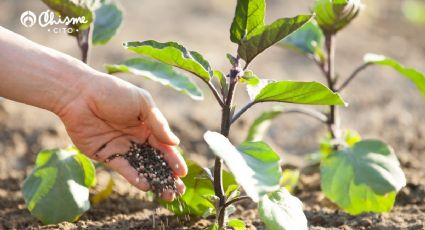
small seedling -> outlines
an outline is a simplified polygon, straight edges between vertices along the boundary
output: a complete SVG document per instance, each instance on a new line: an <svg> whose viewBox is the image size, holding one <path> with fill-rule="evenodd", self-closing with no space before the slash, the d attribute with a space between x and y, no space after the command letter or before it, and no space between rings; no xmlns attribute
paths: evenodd
<svg viewBox="0 0 425 230"><path fill-rule="evenodd" d="M327 128L329 132L322 140L320 144L320 156L321 186L322 190L327 197L345 211L354 215L366 212L387 212L391 210L395 202L396 194L406 183L406 179L399 162L392 148L380 140L362 140L361 136L355 131L341 128L339 108L330 105L328 110L324 112L311 109L287 108L280 108L264 113L251 126L249 136L254 136L258 140L262 139L271 120L282 114L295 112L310 116L323 123ZM335 43L337 34L342 31L354 20L364 6L359 0L345 0L341 1L333 0L316 0L314 11L316 18L288 37L279 42L280 47L288 48L305 56L317 64L323 75L328 87L334 91L341 93L367 68L377 65L390 67L413 82L424 96L425 94L425 75L417 70L403 66L396 61L382 55L368 54L364 55L364 63L358 66L348 77L344 78L336 74L336 68Z"/></svg>

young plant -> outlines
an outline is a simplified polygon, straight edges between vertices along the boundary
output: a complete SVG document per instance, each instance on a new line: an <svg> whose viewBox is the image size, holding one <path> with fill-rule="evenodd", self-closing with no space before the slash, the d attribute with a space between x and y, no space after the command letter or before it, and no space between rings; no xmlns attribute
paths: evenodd
<svg viewBox="0 0 425 230"><path fill-rule="evenodd" d="M125 42L123 47L145 57L134 58L117 65L107 65L109 73L127 72L164 82L175 89L187 93L193 88L184 77L178 76L170 66L176 67L191 73L205 82L221 109L221 127L220 132L207 131L203 137L216 156L213 169L203 168L192 161L187 161L190 173L183 179L187 188L186 193L174 203L163 203L165 207L180 215L210 216L215 214L215 222L209 229L224 229L228 226L237 229L244 229L244 223L240 220L228 218L235 209L233 205L240 200L249 199L257 203L260 217L270 229L300 229L307 229L307 221L303 213L301 202L280 185L282 175L279 155L264 142L247 140L236 147L227 138L231 130L231 126L240 116L257 103L268 102L277 102L316 105L344 105L345 103L339 95L320 83L316 82L278 81L258 78L248 67L255 57L276 43L312 20L313 15L302 15L291 18L281 18L269 25L265 25L265 0L238 0L233 21L230 30L230 40L237 45L237 55L226 54L232 66L227 75L211 67L201 54L187 49L176 42L138 41ZM245 85L251 100L237 112L234 98L239 95L236 88L240 84ZM240 186L245 192L247 196L240 196ZM224 161L230 172L222 170Z"/></svg>
<svg viewBox="0 0 425 230"><path fill-rule="evenodd" d="M340 118L338 107L331 105L325 114L320 111L303 109L280 108L262 115L251 125L249 137L253 137L257 140L261 140L271 120L281 114L292 112L297 112L305 114L317 119L327 126L329 133L322 141L320 145L321 160L320 158L321 184L322 190L327 197L345 211L354 215L366 212L389 212L394 204L397 192L407 183L399 162L391 147L379 140L362 140L357 132L350 130L343 130L340 125ZM280 46L294 50L315 62L321 70L326 80L327 86L335 92L341 92L366 68L377 65L390 67L413 82L425 97L425 75L417 70L405 67L394 60L381 55L369 54L364 55L364 63L355 69L351 75L344 79L338 78L335 72L335 46L336 34L347 26L361 10L362 6L360 0L316 0L314 11L317 20L312 20L295 33L279 42Z"/></svg>
<svg viewBox="0 0 425 230"><path fill-rule="evenodd" d="M44 224L55 224L64 221L76 221L85 212L90 208L89 192L89 188L95 186L96 180L95 176L96 172L94 164L82 153L74 147L63 149L58 149L44 150L38 153L35 167L29 176L25 179L22 190L27 207L31 213L36 217ZM99 1L90 0L86 1L58 0L43 0L43 2L59 15L63 18L68 17L79 17L84 16L88 23L86 24L68 24L73 30L71 36L75 36L82 54L81 60L87 64L89 51L91 44L104 44L109 41L116 32L122 20L122 13L115 3L103 0ZM110 181L106 189L93 196L92 203L98 203L110 194L114 183Z"/></svg>

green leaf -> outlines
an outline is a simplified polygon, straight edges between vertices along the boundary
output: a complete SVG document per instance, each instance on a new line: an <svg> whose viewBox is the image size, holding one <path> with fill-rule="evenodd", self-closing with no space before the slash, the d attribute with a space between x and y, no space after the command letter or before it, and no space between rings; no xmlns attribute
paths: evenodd
<svg viewBox="0 0 425 230"><path fill-rule="evenodd" d="M248 85L253 86L253 87L258 85L259 84L260 84L261 79L257 76L250 70L245 70L244 73L245 74L241 77L239 81Z"/></svg>
<svg viewBox="0 0 425 230"><path fill-rule="evenodd" d="M195 74L203 80L208 82L213 75L213 72L208 62L198 53L194 51L190 51L185 48L181 45L177 43L173 42L160 43L156 41L150 40L149 41L139 42L137 41L124 43L124 45L127 49L142 55L150 57L166 64L174 66Z"/></svg>
<svg viewBox="0 0 425 230"><path fill-rule="evenodd" d="M284 81L277 81L265 85L257 95L255 95L254 102L265 102L270 101L292 103L300 104L321 105L344 105L345 103L341 97L322 84L317 82L306 82Z"/></svg>
<svg viewBox="0 0 425 230"><path fill-rule="evenodd" d="M73 18L83 17L88 23L82 23L74 25L70 24L69 26L75 29L84 30L90 27L90 25L93 21L93 14L91 9L92 5L88 1L84 1L66 0L42 0L49 8L56 12L60 14L62 18L68 17Z"/></svg>
<svg viewBox="0 0 425 230"><path fill-rule="evenodd" d="M307 220L303 211L303 206L300 200L289 193L286 189L282 188L282 189L268 194L262 197L259 206L259 214L260 218L266 225L268 229L273 230L295 230L293 229L302 230L307 230Z"/></svg>
<svg viewBox="0 0 425 230"><path fill-rule="evenodd" d="M416 86L419 89L423 96L425 96L425 74L416 70L412 68L405 67L394 60L386 57L382 55L372 54L365 54L364 59L365 63L380 65L391 67L402 75L410 79Z"/></svg>
<svg viewBox="0 0 425 230"><path fill-rule="evenodd" d="M277 107L273 107L270 111L263 112L259 117L257 117L250 127L246 138L245 141L262 141L267 131L271 124L271 120L278 116L283 112L283 108L281 107L275 106Z"/></svg>
<svg viewBox="0 0 425 230"><path fill-rule="evenodd" d="M237 59L233 56L231 54L227 53L226 56L232 66L237 66Z"/></svg>
<svg viewBox="0 0 425 230"><path fill-rule="evenodd" d="M213 73L214 77L216 77L220 84L220 89L221 87L222 94L227 95L228 91L228 86L227 82L226 77L223 73L217 70L214 70Z"/></svg>
<svg viewBox="0 0 425 230"><path fill-rule="evenodd" d="M216 155L223 159L229 169L234 175L236 180L244 189L248 196L250 196L254 202L258 202L260 197L269 192L277 190L279 187L279 182L281 177L280 158L268 145L263 142L243 142L238 148L234 147L226 137L218 133L209 131L204 134L205 140Z"/></svg>
<svg viewBox="0 0 425 230"><path fill-rule="evenodd" d="M64 221L72 222L77 220L82 214L90 208L89 195L89 187L93 187L96 182L95 177L95 168L91 161L74 147L66 149L61 149L45 150L40 152L37 157L35 167L31 173L24 182L22 191L27 207L32 214L45 224L55 224Z"/></svg>
<svg viewBox="0 0 425 230"><path fill-rule="evenodd" d="M425 4L423 1L419 0L404 0L403 3L402 8L404 16L411 22L420 25L424 26L425 24Z"/></svg>
<svg viewBox="0 0 425 230"><path fill-rule="evenodd" d="M255 57L266 49L278 42L298 29L306 23L312 19L313 15L301 15L293 18L282 18L277 20L271 24L256 30L252 34L241 41L238 49L238 53L242 59L246 61L247 66Z"/></svg>
<svg viewBox="0 0 425 230"><path fill-rule="evenodd" d="M113 188L115 185L114 181L111 176L111 178L109 178L108 185L107 183L106 187L94 194L90 199L92 205L96 205L102 202L108 198L109 198L113 191Z"/></svg>
<svg viewBox="0 0 425 230"><path fill-rule="evenodd" d="M342 136L341 138L343 142L342 144L345 145L346 147L350 147L361 140L362 139L360 135L357 131L349 129L347 129L343 131ZM320 154L324 157L325 157L332 153L334 144L333 141L334 141L329 132L320 142ZM335 143L337 144L341 144L341 143Z"/></svg>
<svg viewBox="0 0 425 230"><path fill-rule="evenodd" d="M242 220L236 219L231 219L230 221L229 219L228 226L233 228L233 230L244 230L246 229L246 225L245 224Z"/></svg>
<svg viewBox="0 0 425 230"><path fill-rule="evenodd" d="M263 0L238 0L233 21L231 25L230 32L230 38L233 43L239 44L242 39L251 37L252 33L254 35L256 30L260 30L264 27L265 1Z"/></svg>
<svg viewBox="0 0 425 230"><path fill-rule="evenodd" d="M325 195L348 213L355 215L365 212L389 212L394 204L396 194L406 183L405 176L401 168L398 160L392 149L384 143L378 140L364 140L354 144L351 148L347 148L333 153L327 157L322 159L321 168L321 187Z"/></svg>
<svg viewBox="0 0 425 230"><path fill-rule="evenodd" d="M362 8L361 0L316 0L313 10L316 15L316 20L321 28L328 33L334 34L348 25L359 13Z"/></svg>
<svg viewBox="0 0 425 230"><path fill-rule="evenodd" d="M218 225L219 224L215 223L211 225L204 229L207 230L218 230Z"/></svg>
<svg viewBox="0 0 425 230"><path fill-rule="evenodd" d="M282 47L291 49L302 54L311 54L315 55L323 46L324 40L324 35L322 31L315 20L312 20L304 25L298 30L282 40L277 44ZM322 52L324 51L319 51Z"/></svg>
<svg viewBox="0 0 425 230"><path fill-rule="evenodd" d="M213 204L206 198L215 195L213 186L212 181L205 176L206 171L192 160L186 160L188 168L188 172L187 176L182 179L186 187L186 191L183 195L172 202L168 203L160 200L161 205L173 212L177 215L192 215L200 217L211 210L215 208ZM225 190L231 186L236 185L236 181L230 173L223 171L223 186Z"/></svg>
<svg viewBox="0 0 425 230"><path fill-rule="evenodd" d="M93 45L101 45L107 43L115 34L121 24L122 20L122 13L120 9L113 3L102 3L100 7L95 11L95 18L92 39Z"/></svg>
<svg viewBox="0 0 425 230"><path fill-rule="evenodd" d="M190 78L174 71L172 67L166 64L161 63L154 61L149 60L142 58L134 58L126 61L122 64L118 65L106 65L107 73L128 72L140 76L144 77L157 82L165 86L168 86L173 89L189 96L195 100L202 100L203 96L202 92L195 83L190 80Z"/></svg>
<svg viewBox="0 0 425 230"><path fill-rule="evenodd" d="M280 182L281 187L283 187L291 193L293 193L293 192L299 181L300 174L300 170L296 169L285 169L282 173L282 178Z"/></svg>

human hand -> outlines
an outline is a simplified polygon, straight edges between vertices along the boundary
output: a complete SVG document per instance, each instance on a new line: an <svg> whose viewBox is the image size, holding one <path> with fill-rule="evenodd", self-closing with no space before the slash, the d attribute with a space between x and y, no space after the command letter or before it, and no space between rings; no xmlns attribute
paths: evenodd
<svg viewBox="0 0 425 230"><path fill-rule="evenodd" d="M187 175L187 167L183 159L176 149L179 140L171 131L165 118L156 106L148 92L129 83L105 74L97 76L88 76L84 83L80 84L82 88L72 98L70 102L60 108L57 113L63 122L69 135L76 146L89 157L95 160L103 162L110 156L118 153L122 154L128 151L131 145L131 141L138 143L143 143L147 142L164 153L164 157L177 178L177 193L184 194L185 186L179 177ZM140 177L135 169L122 156L107 162L109 166L127 179L131 184L144 191L151 190L148 181ZM174 199L177 194L171 191L165 191L160 198L170 201Z"/></svg>

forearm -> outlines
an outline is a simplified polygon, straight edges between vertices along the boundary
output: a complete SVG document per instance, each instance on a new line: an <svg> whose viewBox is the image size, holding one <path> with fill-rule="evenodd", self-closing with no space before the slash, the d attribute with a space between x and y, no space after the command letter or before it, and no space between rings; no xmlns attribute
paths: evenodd
<svg viewBox="0 0 425 230"><path fill-rule="evenodd" d="M78 60L72 57L57 51L35 43L0 26L0 96L16 101L46 109L53 112L58 113L60 109L75 98L85 88L86 77L93 75L97 72Z"/></svg>

